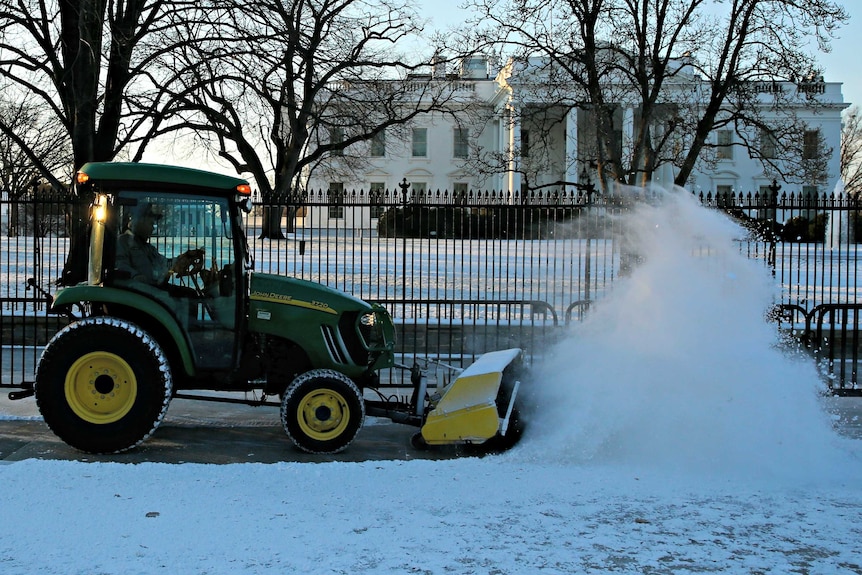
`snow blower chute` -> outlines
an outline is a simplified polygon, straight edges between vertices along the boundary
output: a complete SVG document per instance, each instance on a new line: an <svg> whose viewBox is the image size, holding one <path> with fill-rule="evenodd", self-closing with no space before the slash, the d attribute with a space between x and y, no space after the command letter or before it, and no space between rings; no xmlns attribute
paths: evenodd
<svg viewBox="0 0 862 575"><path fill-rule="evenodd" d="M398 366L411 371L413 394L410 403L399 404L390 400L380 401L366 401L367 414L376 416L387 417L397 422L415 425L421 430L413 436L413 445L418 448L432 446L465 444L482 446L494 451L509 448L518 441L522 428L517 402L519 393L523 351L515 348L485 353L465 369L460 369L433 359L424 360L427 368ZM437 373L436 385L429 385L431 371L438 372L442 366L444 374Z"/></svg>
<svg viewBox="0 0 862 575"><path fill-rule="evenodd" d="M413 393L410 403L400 403L388 398L381 401L366 400L366 414L374 416L385 417L397 422L416 426L421 429L413 437L412 444L417 448L448 445L473 445L489 451L498 451L512 447L521 436L523 425L518 407L521 382L523 350L515 348L484 353L465 369L458 368L434 359L424 359L424 368L417 363L412 368L397 364L400 368L410 370ZM436 383L428 383L436 378Z"/></svg>

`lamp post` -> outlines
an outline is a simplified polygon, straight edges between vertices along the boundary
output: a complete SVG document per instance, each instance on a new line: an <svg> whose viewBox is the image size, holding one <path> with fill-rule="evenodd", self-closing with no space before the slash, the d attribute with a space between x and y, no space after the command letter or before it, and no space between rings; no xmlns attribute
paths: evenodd
<svg viewBox="0 0 862 575"><path fill-rule="evenodd" d="M586 164L584 164L580 173L578 181L575 186L580 192L586 195L586 206L589 214L591 210L592 200L593 195L596 191L595 186L592 182L587 169ZM584 300L589 303L591 295L590 291L591 277L591 226L588 219L586 230L586 243L585 266L584 281L585 279L584 296Z"/></svg>
<svg viewBox="0 0 862 575"><path fill-rule="evenodd" d="M596 190L595 186L592 182L585 163L580 172L578 181L575 185L575 188L586 195L588 205L592 204L592 197Z"/></svg>
<svg viewBox="0 0 862 575"><path fill-rule="evenodd" d="M770 265L773 277L776 275L776 247L778 231L777 216L778 218L778 194L782 187L774 178L769 188L770 194L769 203L771 208L768 213L772 216L771 219L770 248L768 258L768 265Z"/></svg>
<svg viewBox="0 0 862 575"><path fill-rule="evenodd" d="M402 237L402 258L403 262L402 266L404 278L402 282L402 306L401 313L406 318L407 302L407 251L408 217L408 211L410 208L408 205L408 190L411 185L404 176L403 181L397 185L401 188L403 206L402 209L402 229L401 233ZM402 333L398 335L404 340L406 332L406 328L402 327ZM397 218L395 228L397 237Z"/></svg>
<svg viewBox="0 0 862 575"><path fill-rule="evenodd" d="M402 198L402 202L406 205L408 202L408 190L411 185L407 180L405 176L402 181L402 182L397 185L401 188Z"/></svg>

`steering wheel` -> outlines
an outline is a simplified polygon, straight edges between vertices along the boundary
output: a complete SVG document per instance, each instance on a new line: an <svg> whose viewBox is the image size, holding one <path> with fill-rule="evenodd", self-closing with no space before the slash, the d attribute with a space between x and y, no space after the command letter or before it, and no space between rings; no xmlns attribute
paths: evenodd
<svg viewBox="0 0 862 575"><path fill-rule="evenodd" d="M178 277L194 276L200 274L204 267L204 248L199 248L186 251L175 259L174 263L171 267L171 271Z"/></svg>

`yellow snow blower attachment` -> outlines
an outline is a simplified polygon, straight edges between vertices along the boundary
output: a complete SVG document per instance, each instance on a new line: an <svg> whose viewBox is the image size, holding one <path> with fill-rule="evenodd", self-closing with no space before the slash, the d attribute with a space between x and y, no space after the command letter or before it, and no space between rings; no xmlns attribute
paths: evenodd
<svg viewBox="0 0 862 575"><path fill-rule="evenodd" d="M421 437L429 445L439 445L465 443L474 444L483 444L494 438L502 439L506 447L513 445L520 433L520 424L515 404L520 384L514 372L522 354L522 349L507 349L484 354L464 370L439 393L433 396L424 424L421 428Z"/></svg>

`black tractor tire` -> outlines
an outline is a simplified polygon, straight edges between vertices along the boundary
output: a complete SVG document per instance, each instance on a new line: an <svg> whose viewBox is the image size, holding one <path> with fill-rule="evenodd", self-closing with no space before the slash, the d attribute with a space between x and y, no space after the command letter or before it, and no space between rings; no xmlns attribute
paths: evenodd
<svg viewBox="0 0 862 575"><path fill-rule="evenodd" d="M480 444L469 444L464 446L464 451L469 455L477 456L502 453L512 448L520 441L527 427L521 410L525 407L525 390L522 383L509 418L508 428L504 436L498 432L495 436ZM512 374L506 374L502 383L496 400L499 416L502 420L506 416L506 412L513 393L516 376Z"/></svg>
<svg viewBox="0 0 862 575"><path fill-rule="evenodd" d="M489 454L494 454L501 453L510 449L516 445L520 440L524 431L524 424L521 418L519 410L516 406L510 417L508 429L506 435L500 435L499 433L484 443L474 447L479 452Z"/></svg>
<svg viewBox="0 0 862 575"><path fill-rule="evenodd" d="M281 420L287 435L300 450L310 453L330 454L342 451L352 442L363 425L365 414L365 405L362 393L356 384L346 376L334 370L316 369L301 374L289 384L283 398L281 409Z"/></svg>
<svg viewBox="0 0 862 575"><path fill-rule="evenodd" d="M529 391L523 383L525 374L518 368L513 373L505 373L497 399L498 412L500 419L504 418L513 394L516 381L520 379L519 389L509 420L508 428L505 435L498 434L487 442L486 448L489 452L498 453L511 449L520 441L526 428L523 410L529 403L528 397Z"/></svg>
<svg viewBox="0 0 862 575"><path fill-rule="evenodd" d="M168 361L161 347L149 334L133 323L113 317L92 317L70 324L51 338L41 357L36 371L35 394L37 405L46 424L60 439L80 451L97 454L122 452L133 448L149 437L160 424L167 410L172 394L172 376Z"/></svg>

